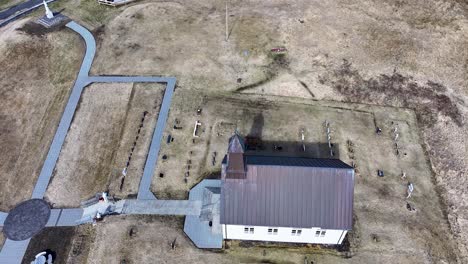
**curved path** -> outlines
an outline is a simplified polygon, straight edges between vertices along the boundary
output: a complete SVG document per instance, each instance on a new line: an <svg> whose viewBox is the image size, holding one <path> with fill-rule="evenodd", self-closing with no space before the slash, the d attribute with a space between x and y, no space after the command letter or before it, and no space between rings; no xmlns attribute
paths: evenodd
<svg viewBox="0 0 468 264"><path fill-rule="evenodd" d="M51 145L37 182L33 191L32 198L43 198L51 177L70 126L82 93L85 87L92 83L119 83L142 82L163 83L167 84L150 147L139 189L137 199L157 199L150 190L151 182L156 164L164 129L166 123L173 94L177 78L171 77L137 76L89 76L89 72L92 65L96 50L96 45L94 37L87 29L73 21L65 25L79 34L84 39L86 46L86 52L79 72L61 120Z"/></svg>
<svg viewBox="0 0 468 264"><path fill-rule="evenodd" d="M73 21L70 22L65 25L80 35L84 40L86 49L85 53L80 70L78 74L77 82L80 78L88 78L89 72L91 68L94 58L96 50L96 43L93 35L84 27Z"/></svg>
<svg viewBox="0 0 468 264"><path fill-rule="evenodd" d="M165 92L151 142L149 151L140 183L137 199L142 200L156 200L156 198L150 190L151 182L156 164L164 129L166 123L173 94L176 82L176 78L172 77L140 76L89 76L89 72L96 52L96 45L94 37L87 29L73 21L67 24L66 26L77 33L84 39L86 46L86 51L77 77L63 114L37 181L32 194L32 199L43 199L58 159L72 121L82 93L85 87L92 83L117 83L142 82L165 83L166 87ZM31 238L21 241L14 241L7 238L0 253L0 263L5 263L12 264L21 263ZM74 225L81 217L82 209L53 209L53 220L49 219L47 226ZM0 211L0 226L2 226L7 214Z"/></svg>
<svg viewBox="0 0 468 264"><path fill-rule="evenodd" d="M68 27L81 35L85 41L86 45L86 52L79 72L63 114L44 163L32 194L32 199L37 198L42 199L45 193L54 169L67 134L82 93L84 88L90 83L88 80L88 76L95 54L96 46L94 38L90 32L87 29L72 21L66 25Z"/></svg>

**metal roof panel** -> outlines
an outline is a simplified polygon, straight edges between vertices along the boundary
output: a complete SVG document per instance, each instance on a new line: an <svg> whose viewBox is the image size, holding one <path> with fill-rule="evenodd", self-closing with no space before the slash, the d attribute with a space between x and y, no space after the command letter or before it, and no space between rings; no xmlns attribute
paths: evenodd
<svg viewBox="0 0 468 264"><path fill-rule="evenodd" d="M251 158L246 167L246 179L222 179L222 186L221 223L226 224L283 227L300 227L304 228L317 227L329 229L337 229L350 230L352 226L354 172L352 168L340 160L328 160L320 161L300 158L299 162L291 161L298 158L281 157L278 159L268 157L267 159L261 158ZM278 163L295 165L278 165ZM309 166L312 164L318 165L317 167ZM269 164L273 161L276 165ZM297 164L308 164L308 166ZM249 155L245 158L249 160Z"/></svg>

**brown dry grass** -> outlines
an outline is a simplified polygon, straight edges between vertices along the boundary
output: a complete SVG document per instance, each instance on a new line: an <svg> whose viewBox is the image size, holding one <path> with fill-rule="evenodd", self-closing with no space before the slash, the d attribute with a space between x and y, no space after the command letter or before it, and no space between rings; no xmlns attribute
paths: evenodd
<svg viewBox="0 0 468 264"><path fill-rule="evenodd" d="M209 0L195 3L144 1L119 8L95 7L94 0L67 1L65 12L94 29L100 28L99 50L93 72L111 74L153 74L176 75L180 89L208 91L217 95L242 88L243 92L263 95L293 96L409 107L415 109L420 123L411 123L411 129L422 141L409 147L417 150L406 166L424 169L426 177L418 183L425 191L415 200L421 210L414 216L405 216L406 210L399 206L401 188L396 182L374 183L364 178L356 192L362 202L357 221L362 226L357 226L353 239L358 248L350 262L393 262L397 261L420 262L456 261L452 257L458 255L450 243L439 243L445 239L438 235L447 231L430 232L434 224L443 229L447 217L464 263L468 255L468 227L466 179L466 124L468 85L468 32L467 5L462 1L403 1L399 0L333 1L291 1L277 0L265 2L246 1L232 1L230 9L231 32L229 42L224 42L224 3ZM383 158L375 163L363 158L359 164L370 172L378 166L391 166L392 162L384 159L388 153L382 151L375 154ZM270 52L270 47L284 46L289 49L280 66ZM10 133L5 142L24 142L16 137L18 131L28 131L28 127L19 127ZM394 217L395 211L401 216L397 224L401 230L393 234L393 222L384 221ZM326 255L316 257L320 263L347 261ZM203 163L210 162L209 147L201 153ZM19 154L13 150L13 154L28 160L41 155ZM34 168L23 166L26 170L14 174L30 176ZM393 213L379 215L372 213L380 210L382 205ZM15 71L10 71L8 81L21 80ZM428 155L433 172L427 170L424 152ZM17 184L8 186L14 188L31 183L21 181L21 175ZM1 175L10 181L9 170L6 166ZM48 135L47 131L35 130L37 136ZM389 112L383 111L381 119L390 119ZM14 104L5 109L23 111ZM368 193L379 198L373 201L366 198ZM193 102L188 98L192 108L204 101ZM1 159L11 165L10 155ZM48 105L38 97L38 106ZM395 235L399 235L406 243L399 243ZM7 125L16 124L10 115ZM20 191L17 200L28 196ZM438 195L442 196L443 208L439 205ZM343 58L351 64L343 68ZM192 126L193 120L189 120L184 126ZM380 243L372 242L376 234ZM362 138L361 144L365 144L368 139ZM17 57L9 57L8 64ZM59 60L50 65L61 65ZM34 78L35 69L29 71ZM388 201L394 206L385 207ZM267 120L282 119L278 116ZM35 66L41 68L44 61ZM253 104L263 101L259 98Z"/></svg>
<svg viewBox="0 0 468 264"><path fill-rule="evenodd" d="M184 198L188 190L205 176L219 173L221 161L226 152L227 140L235 128L244 135L262 137L261 152L272 152L276 155L293 155L313 157L329 157L323 125L325 120L331 121L333 142L338 157L348 163L356 162L358 171L355 189L355 225L350 236L352 263L371 261L370 252L380 251L384 256L378 261L386 263L392 259L399 263L413 263L417 259L454 262L456 249L448 231L449 226L443 212L443 207L433 182L431 169L425 157L425 152L414 112L410 110L345 103L312 101L261 95L223 95L201 94L191 91L180 91L175 94L165 135L171 135L176 140L168 145L165 139L161 150L156 176L153 180L153 189L159 198ZM253 258L262 254L263 247L255 247L250 249L234 248L229 251L239 261L249 256L253 259L283 263L284 259L272 253L265 257ZM405 197L406 181L399 179L402 171L406 172L410 181L417 186L417 192L409 202L419 210L415 215L407 211ZM332 252L302 249L286 253L297 260L308 254L323 254L330 257L320 258L326 263L339 262ZM398 126L400 133L401 156L397 157L394 152L391 132L394 126ZM307 153L300 151L299 135L301 128L305 130ZM202 122L199 132L200 138L191 137L195 120ZM348 139L354 143L354 152L350 153L346 145ZM384 170L386 176L382 180L375 175L378 169ZM385 135L375 136L376 125L383 129ZM273 145L283 146L283 152L273 152ZM172 128L176 118L179 122L180 131ZM196 109L202 107L202 115L196 115ZM213 152L218 153L212 165ZM166 155L168 160L162 160L161 155ZM159 173L164 173L164 178L158 178ZM372 239L379 236L379 243ZM189 169L187 160L192 160ZM188 170L189 176L184 176Z"/></svg>
<svg viewBox="0 0 468 264"><path fill-rule="evenodd" d="M272 1L267 3L245 2L232 2L230 19L232 28L229 42L223 40L224 5L208 1L188 7L180 3L147 3L132 5L104 28L100 52L94 68L94 72L109 72L110 67L117 73L127 72L148 74L154 72L177 76L181 88L216 92L240 89L247 93L268 94L307 97L314 96L318 99L339 100L415 108L421 125L425 142L424 147L429 155L435 174L433 179L444 201L454 236L460 237L459 249L467 254L463 243L467 216L463 212L467 193L458 187L463 185L465 176L466 139L461 136L466 128L463 118L466 114L468 74L464 65L468 65L468 55L466 44L468 23L465 4L452 1L390 1L340 1L336 2ZM288 51L280 68L269 52L270 47L285 46ZM119 59L110 66L108 58L118 55ZM343 68L343 59L347 60L353 67ZM129 61L134 61L138 68L131 68ZM157 14L159 19L155 20L148 13Z"/></svg>
<svg viewBox="0 0 468 264"><path fill-rule="evenodd" d="M56 206L75 207L79 206L81 201L89 198L98 192L109 190L114 195L124 198L129 195L136 195L146 155L151 139L164 89L160 84L130 84L94 84L86 88L82 96L80 104L62 150L54 175L46 194L46 198ZM126 163L134 142L137 142L128 170L128 174L120 191L121 177L121 172ZM148 112L143 126L137 140L135 141L142 116L144 111Z"/></svg>
<svg viewBox="0 0 468 264"><path fill-rule="evenodd" d="M3 101L0 111L0 120L2 131L0 138L2 149L0 156L0 176L2 180L0 192L0 210L8 210L17 203L29 198L51 141L77 71L80 61L81 51L77 36L67 31L55 32L43 37L35 37L21 33L14 29L21 27L25 21L14 22L6 28L2 29L3 43L0 47L1 51L0 60L2 67L0 74L0 84Z"/></svg>
<svg viewBox="0 0 468 264"><path fill-rule="evenodd" d="M11 7L21 2L21 0L3 0L0 4L0 10L6 9Z"/></svg>
<svg viewBox="0 0 468 264"><path fill-rule="evenodd" d="M97 263L191 263L233 263L233 260L226 255L213 252L209 252L195 248L192 243L183 233L183 218L178 217L156 216L127 216L106 219L106 221L96 227L96 239L94 243L99 246L92 247L89 255L88 262ZM175 240L176 238L176 250L171 250L170 244Z"/></svg>

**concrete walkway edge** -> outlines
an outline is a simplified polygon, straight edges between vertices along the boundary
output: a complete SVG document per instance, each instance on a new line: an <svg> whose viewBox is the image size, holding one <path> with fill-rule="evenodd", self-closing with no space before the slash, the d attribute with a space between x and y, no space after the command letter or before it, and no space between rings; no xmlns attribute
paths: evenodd
<svg viewBox="0 0 468 264"><path fill-rule="evenodd" d="M32 199L37 198L42 199L45 193L60 153L62 147L66 137L83 90L89 83L87 79L88 75L95 53L96 44L95 43L94 38L90 32L85 28L72 21L67 24L67 26L82 36L86 44L86 52L77 78L68 101L51 145L32 194Z"/></svg>
<svg viewBox="0 0 468 264"><path fill-rule="evenodd" d="M5 221L7 216L8 216L8 213L2 212L0 212L0 227L3 226L4 222Z"/></svg>
<svg viewBox="0 0 468 264"><path fill-rule="evenodd" d="M15 241L8 239L6 239L4 244L0 253L0 263L5 264L21 264L21 263L30 241L30 239L19 241Z"/></svg>

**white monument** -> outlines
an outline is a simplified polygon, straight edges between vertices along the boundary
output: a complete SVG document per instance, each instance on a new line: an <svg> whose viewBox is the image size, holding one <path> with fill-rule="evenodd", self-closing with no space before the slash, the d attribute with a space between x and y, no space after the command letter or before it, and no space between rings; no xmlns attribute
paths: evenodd
<svg viewBox="0 0 468 264"><path fill-rule="evenodd" d="M45 8L46 12L46 16L48 19L52 19L54 16L52 12L49 8L45 0L43 0L43 1Z"/></svg>

